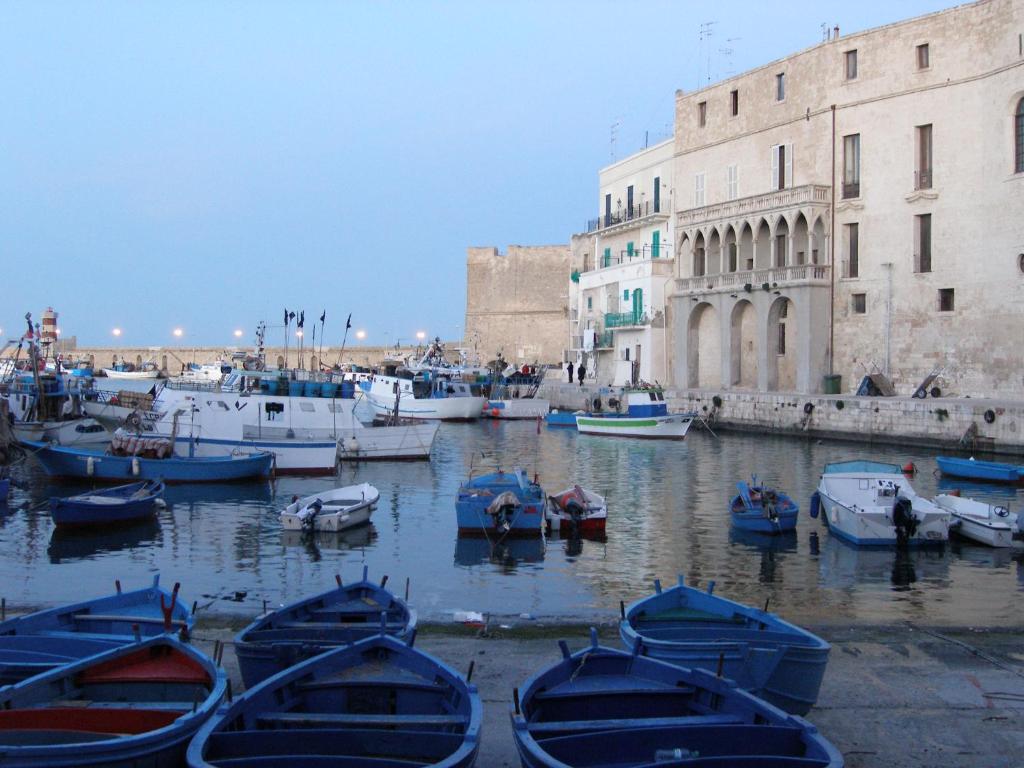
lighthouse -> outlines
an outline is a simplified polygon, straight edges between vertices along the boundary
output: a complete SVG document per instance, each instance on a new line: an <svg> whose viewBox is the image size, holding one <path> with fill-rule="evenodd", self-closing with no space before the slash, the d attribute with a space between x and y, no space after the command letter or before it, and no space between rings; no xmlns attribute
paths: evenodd
<svg viewBox="0 0 1024 768"><path fill-rule="evenodd" d="M52 307L47 307L42 315L42 319L40 335L40 342L44 344L51 344L55 342L58 336L57 327L57 314Z"/></svg>

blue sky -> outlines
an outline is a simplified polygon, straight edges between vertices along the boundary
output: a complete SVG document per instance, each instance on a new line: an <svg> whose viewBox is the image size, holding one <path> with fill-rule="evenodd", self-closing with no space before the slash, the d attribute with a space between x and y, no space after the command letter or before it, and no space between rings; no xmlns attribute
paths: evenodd
<svg viewBox="0 0 1024 768"><path fill-rule="evenodd" d="M675 91L744 71L821 41L823 21L849 33L954 5L942 0L887 2L640 2L204 2L58 3L5 1L0 6L0 271L7 287L0 305L3 338L21 330L23 313L55 306L63 332L87 344L112 343L111 328L123 328L122 344L232 345L238 327L248 343L258 320L280 325L282 308L305 309L308 320L327 309L326 341L338 344L349 312L369 344L412 339L418 330L454 339L465 321L465 247L565 243L597 213L597 170L611 160L611 125L618 123L615 155L620 158L670 135ZM713 20L712 37L701 43L700 26Z"/></svg>

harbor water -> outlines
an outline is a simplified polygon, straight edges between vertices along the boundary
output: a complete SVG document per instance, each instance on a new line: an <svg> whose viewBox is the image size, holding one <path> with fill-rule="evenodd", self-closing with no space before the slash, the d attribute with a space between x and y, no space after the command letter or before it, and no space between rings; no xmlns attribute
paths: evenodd
<svg viewBox="0 0 1024 768"><path fill-rule="evenodd" d="M525 422L488 422L441 425L431 462L342 465L337 478L280 477L273 482L207 486L169 486L156 522L98 533L56 531L48 513L47 498L82 491L83 485L51 484L33 459L12 468L16 486L0 520L0 593L11 607L48 606L111 591L116 578L127 588L148 582L156 571L167 582L181 581L183 595L208 612L249 615L331 587L336 573L353 580L366 564L375 579L387 574L392 588L401 595L409 579L411 602L425 620L452 621L474 611L515 622L538 620L609 620L620 606L648 594L653 578L672 583L678 574L702 586L714 579L717 594L769 608L797 621L881 623L896 622L994 626L1018 623L1024 583L1022 550L995 550L955 539L943 547L900 552L887 548L855 548L835 539L821 523L808 517L809 501L825 462L856 458L916 464L921 470L911 481L925 497L949 487L1020 511L1024 491L938 479L932 453L844 443L742 434L713 435L695 428L684 443L591 437ZM552 494L577 483L606 496L609 508L606 541L545 538L499 542L457 536L454 501L461 480L497 466L509 470L520 465ZM339 534L282 532L277 514L294 496L366 481L380 489L380 502L369 526ZM793 496L802 505L796 533L773 537L732 531L727 506L737 483L753 474Z"/></svg>

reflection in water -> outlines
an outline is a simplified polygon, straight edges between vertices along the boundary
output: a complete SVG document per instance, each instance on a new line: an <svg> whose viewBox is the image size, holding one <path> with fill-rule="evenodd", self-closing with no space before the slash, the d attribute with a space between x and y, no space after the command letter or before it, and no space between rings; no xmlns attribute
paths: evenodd
<svg viewBox="0 0 1024 768"><path fill-rule="evenodd" d="M281 530L281 544L286 547L302 547L314 562L322 559L321 549L336 550L345 550L365 548L376 538L377 533L372 523L337 532L312 530Z"/></svg>
<svg viewBox="0 0 1024 768"><path fill-rule="evenodd" d="M90 529L74 529L54 528L47 551L51 563L56 564L84 559L95 559L110 553L159 544L160 525L156 518L136 524L96 530Z"/></svg>
<svg viewBox="0 0 1024 768"><path fill-rule="evenodd" d="M732 527L729 533L729 541L735 548L744 549L757 554L759 561L758 581L763 584L771 584L781 580L781 569L786 557L782 554L788 552L795 553L797 549L797 533L793 531L770 535L739 529Z"/></svg>
<svg viewBox="0 0 1024 768"><path fill-rule="evenodd" d="M540 563L544 560L545 544L543 538L518 538L508 537L501 540L490 540L485 537L457 536L454 559L457 566L470 567L490 563L501 567L502 573L514 573L519 564L530 563Z"/></svg>
<svg viewBox="0 0 1024 768"><path fill-rule="evenodd" d="M896 588L903 588L920 581L932 584L940 584L949 581L950 554L941 547L919 547L900 550L894 547L857 547L833 536L827 536L821 545L820 564L821 583L826 586L840 588L868 587L886 584Z"/></svg>

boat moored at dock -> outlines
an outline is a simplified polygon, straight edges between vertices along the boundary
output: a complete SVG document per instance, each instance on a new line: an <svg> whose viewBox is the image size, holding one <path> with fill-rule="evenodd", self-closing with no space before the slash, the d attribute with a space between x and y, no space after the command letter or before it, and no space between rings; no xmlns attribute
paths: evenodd
<svg viewBox="0 0 1024 768"><path fill-rule="evenodd" d="M576 415L577 430L581 434L657 439L683 440L696 415L692 413L682 414L668 414L663 391L659 388L628 389L622 394L624 399L610 398L608 405L617 410Z"/></svg>
<svg viewBox="0 0 1024 768"><path fill-rule="evenodd" d="M541 536L545 517L546 498L543 490L536 480L531 481L523 469L517 468L511 472L497 471L470 478L459 486L456 503L456 511L459 534L493 537L516 536Z"/></svg>
<svg viewBox="0 0 1024 768"><path fill-rule="evenodd" d="M1021 536L1019 516L1011 512L1004 506L990 504L950 493L937 495L934 500L937 505L952 515L950 531L973 541L993 547L1013 547L1013 539Z"/></svg>

